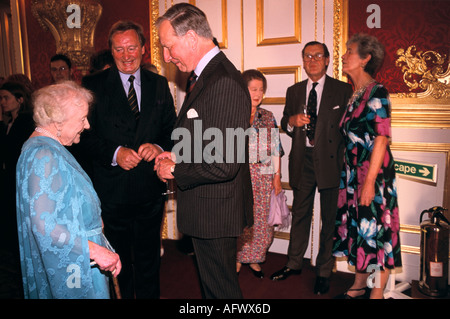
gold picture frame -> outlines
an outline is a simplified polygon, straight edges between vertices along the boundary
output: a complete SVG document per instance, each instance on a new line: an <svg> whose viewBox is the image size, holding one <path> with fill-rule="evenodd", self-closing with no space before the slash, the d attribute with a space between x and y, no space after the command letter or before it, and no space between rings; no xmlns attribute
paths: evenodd
<svg viewBox="0 0 450 319"><path fill-rule="evenodd" d="M294 74L294 82L292 85L300 81L301 79L301 66L282 66L278 67L262 67L257 69L266 76L275 75L290 74ZM266 104L285 105L285 96L280 97L264 97L262 104Z"/></svg>
<svg viewBox="0 0 450 319"><path fill-rule="evenodd" d="M301 43L301 0L294 0L294 34L291 36L282 37L274 38L264 38L264 0L256 0L257 16L257 46L275 45L284 44L290 44Z"/></svg>
<svg viewBox="0 0 450 319"><path fill-rule="evenodd" d="M406 48L398 48L396 66L402 69L404 81L411 91L420 88L425 91L419 93L405 92L390 93L392 107L391 124L394 127L413 128L450 129L450 84L447 80L450 76L450 62L445 66L443 62L444 58L438 53L429 48L417 48L414 44ZM348 81L342 70L342 63L341 59L346 50L345 45L348 39L349 11L349 0L334 0L333 30L334 34L333 45L333 73L335 78ZM431 56L435 62L433 66L427 66L425 62L431 60ZM411 80L413 74L414 78L420 77L420 81Z"/></svg>
<svg viewBox="0 0 450 319"><path fill-rule="evenodd" d="M228 22L227 13L227 0L221 0L222 20L222 41L218 42L219 46L219 48L223 49L227 49L228 47L228 29L227 20ZM189 0L189 3L195 6L196 4L196 0Z"/></svg>

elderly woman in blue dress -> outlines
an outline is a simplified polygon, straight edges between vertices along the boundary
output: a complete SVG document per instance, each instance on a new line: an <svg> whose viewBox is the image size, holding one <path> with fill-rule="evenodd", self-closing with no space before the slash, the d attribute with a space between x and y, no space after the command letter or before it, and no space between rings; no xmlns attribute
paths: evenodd
<svg viewBox="0 0 450 319"><path fill-rule="evenodd" d="M120 258L111 248L102 233L102 223L100 215L100 202L89 178L71 154L65 147L79 142L82 131L90 127L87 117L92 99L91 93L73 82L66 81L40 89L34 95L34 119L37 127L24 145L17 166L17 215L24 297L31 299L105 299L110 297L107 272L117 276L121 269Z"/></svg>

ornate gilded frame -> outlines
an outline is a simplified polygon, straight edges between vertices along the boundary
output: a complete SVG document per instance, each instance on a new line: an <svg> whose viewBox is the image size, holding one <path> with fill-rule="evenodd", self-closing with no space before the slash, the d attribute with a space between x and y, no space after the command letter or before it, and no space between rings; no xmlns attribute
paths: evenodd
<svg viewBox="0 0 450 319"><path fill-rule="evenodd" d="M8 48L8 52L14 51L15 64L10 66L13 73L22 73L31 79L31 74L28 41L26 18L25 5L25 0L14 0L10 2L11 12L11 19L13 27L13 38L7 39L5 44ZM2 27L5 27L7 22L3 21L8 17L1 17Z"/></svg>
<svg viewBox="0 0 450 319"><path fill-rule="evenodd" d="M301 79L301 66L281 66L279 67L264 67L258 68L258 70L267 76L273 75L290 74L294 75L294 79L295 83L299 82ZM283 105L285 102L285 97L283 96L281 97L264 97L262 104L267 104L274 105L272 104Z"/></svg>
<svg viewBox="0 0 450 319"><path fill-rule="evenodd" d="M271 45L288 44L297 43L301 43L301 0L294 0L294 35L290 36L275 38L264 38L264 0L256 0L257 16L257 46Z"/></svg>
<svg viewBox="0 0 450 319"><path fill-rule="evenodd" d="M446 67L444 64L444 57L438 53L431 50L416 52L416 47L413 45L407 48L398 48L396 66L402 69L404 81L411 91L395 93L390 94L392 105L392 127L417 128L429 128L450 129L450 63ZM342 71L342 63L341 58L345 51L345 44L348 39L348 12L349 0L334 0L334 19L333 23L334 35L333 73L335 78L346 80L346 78ZM425 91L420 93L412 93L412 91L419 88ZM426 62L432 60L434 65L430 68ZM414 77L421 78L418 82Z"/></svg>
<svg viewBox="0 0 450 319"><path fill-rule="evenodd" d="M222 41L219 42L219 48L224 49L228 48L228 31L227 20L228 22L227 13L227 0L221 0L222 20ZM196 5L196 0L189 0L189 4Z"/></svg>

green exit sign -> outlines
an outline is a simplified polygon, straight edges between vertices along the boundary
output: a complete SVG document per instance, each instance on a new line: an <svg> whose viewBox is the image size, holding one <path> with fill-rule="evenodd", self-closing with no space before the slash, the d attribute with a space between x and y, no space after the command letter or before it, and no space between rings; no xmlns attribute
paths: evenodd
<svg viewBox="0 0 450 319"><path fill-rule="evenodd" d="M397 174L401 174L412 178L430 182L436 183L437 165L418 163L406 161L395 161L395 170Z"/></svg>

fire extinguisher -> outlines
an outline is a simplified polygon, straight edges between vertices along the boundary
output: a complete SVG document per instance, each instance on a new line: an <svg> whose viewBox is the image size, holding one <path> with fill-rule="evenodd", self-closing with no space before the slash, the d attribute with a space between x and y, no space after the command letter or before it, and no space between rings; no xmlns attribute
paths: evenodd
<svg viewBox="0 0 450 319"><path fill-rule="evenodd" d="M426 295L434 297L440 297L447 296L448 285L449 255L449 222L445 217L443 213L446 209L436 206L422 212L420 216L421 243L420 244L420 273L419 290ZM427 212L430 219L422 221L422 217Z"/></svg>

